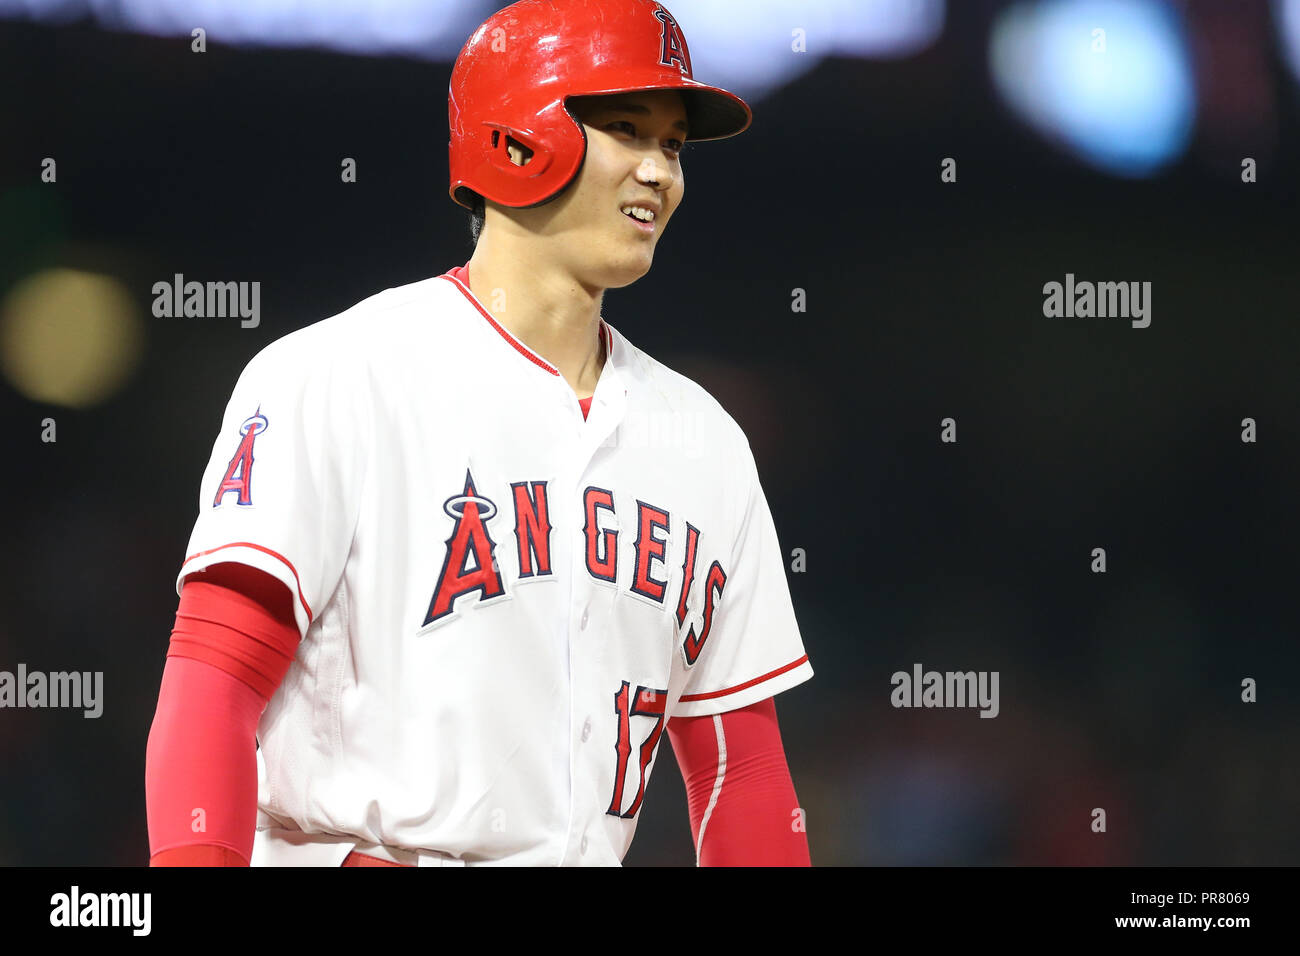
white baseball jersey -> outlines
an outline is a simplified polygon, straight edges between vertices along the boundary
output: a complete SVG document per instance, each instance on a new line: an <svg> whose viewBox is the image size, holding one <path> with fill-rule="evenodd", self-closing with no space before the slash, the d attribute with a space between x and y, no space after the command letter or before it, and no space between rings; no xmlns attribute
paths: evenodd
<svg viewBox="0 0 1300 956"><path fill-rule="evenodd" d="M233 391L201 485L198 516L177 582L208 565L234 561L267 571L291 589L302 639L295 660L259 722L259 838L265 828L338 835L347 843L439 851L464 862L528 865L618 865L629 847L667 719L740 709L813 676L790 600L781 548L747 439L736 423L703 388L655 361L602 320L607 356L586 420L573 390L555 368L504 329L468 289L463 268L381 293L270 344L250 361Z"/></svg>

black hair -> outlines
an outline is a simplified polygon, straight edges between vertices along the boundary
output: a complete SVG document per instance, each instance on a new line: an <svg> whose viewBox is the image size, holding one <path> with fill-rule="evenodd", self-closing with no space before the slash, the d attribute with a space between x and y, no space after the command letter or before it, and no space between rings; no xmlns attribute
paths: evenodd
<svg viewBox="0 0 1300 956"><path fill-rule="evenodd" d="M485 217L485 200L476 193L472 193L470 221L470 231L472 243L476 246L484 225Z"/></svg>

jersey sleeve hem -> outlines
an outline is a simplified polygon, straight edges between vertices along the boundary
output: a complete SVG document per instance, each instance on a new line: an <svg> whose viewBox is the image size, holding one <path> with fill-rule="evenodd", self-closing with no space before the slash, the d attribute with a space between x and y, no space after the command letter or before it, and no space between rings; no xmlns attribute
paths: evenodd
<svg viewBox="0 0 1300 956"><path fill-rule="evenodd" d="M299 575L292 562L275 551L250 542L235 542L199 552L186 558L177 576L176 589L178 597L186 577L214 565L226 562L233 562L256 568L271 575L286 585L295 597L294 612L300 636L304 636L313 619L313 614L302 590Z"/></svg>
<svg viewBox="0 0 1300 956"><path fill-rule="evenodd" d="M799 658L779 668L734 686L714 691L682 695L673 712L673 716L694 717L718 714L741 708L765 699L804 682L814 675L808 657L805 653Z"/></svg>

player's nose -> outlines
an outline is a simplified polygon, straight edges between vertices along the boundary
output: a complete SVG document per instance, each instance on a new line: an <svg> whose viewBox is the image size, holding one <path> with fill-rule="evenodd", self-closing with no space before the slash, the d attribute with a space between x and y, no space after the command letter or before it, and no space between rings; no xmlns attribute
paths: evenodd
<svg viewBox="0 0 1300 956"><path fill-rule="evenodd" d="M638 182L642 184L662 191L671 188L675 182L675 178L671 169L665 164L647 155L638 165L635 175Z"/></svg>

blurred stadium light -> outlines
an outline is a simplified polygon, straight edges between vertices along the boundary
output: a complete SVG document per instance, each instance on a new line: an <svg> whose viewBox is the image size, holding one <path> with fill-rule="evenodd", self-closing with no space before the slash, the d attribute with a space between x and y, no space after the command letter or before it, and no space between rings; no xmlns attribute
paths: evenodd
<svg viewBox="0 0 1300 956"><path fill-rule="evenodd" d="M472 30L491 13L506 4L487 0L171 0L0 0L0 16L63 23L86 18L107 29L187 38L195 27L203 27L211 44L326 48L352 54L409 56L451 62ZM909 55L935 42L945 19L945 0L811 0L793 5L789 0L748 0L739 13L735 0L681 0L666 5L678 17L691 44L696 74L755 98L809 70L828 55L892 58Z"/></svg>
<svg viewBox="0 0 1300 956"><path fill-rule="evenodd" d="M426 0L0 0L0 16L64 23L87 18L104 29L167 36L189 37L196 27L205 30L209 44L303 47L321 47L349 53L406 55L453 60L468 34L495 4L478 0L455 2L430 2Z"/></svg>
<svg viewBox="0 0 1300 956"><path fill-rule="evenodd" d="M1300 81L1300 0L1274 0L1274 17L1284 58L1294 77Z"/></svg>
<svg viewBox="0 0 1300 956"><path fill-rule="evenodd" d="M1169 5L1151 0L1053 0L1035 5L1020 3L1003 10L994 22L988 54L995 87L1016 114L1032 128L1095 167L1121 176L1140 177L1151 175L1183 154L1191 138L1196 106L1193 72L1183 26Z"/></svg>
<svg viewBox="0 0 1300 956"><path fill-rule="evenodd" d="M16 284L0 303L0 370L12 386L30 400L74 408L86 408L106 400L128 380L140 362L144 346L143 325L129 290L117 278L64 268L39 271Z"/></svg>
<svg viewBox="0 0 1300 956"><path fill-rule="evenodd" d="M731 87L755 98L806 73L828 56L892 59L912 55L935 43L942 31L947 11L943 0L815 0L795 5L786 0L748 0L739 8L734 0L668 3L680 20L690 43L696 74L725 87Z"/></svg>

